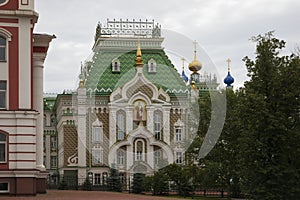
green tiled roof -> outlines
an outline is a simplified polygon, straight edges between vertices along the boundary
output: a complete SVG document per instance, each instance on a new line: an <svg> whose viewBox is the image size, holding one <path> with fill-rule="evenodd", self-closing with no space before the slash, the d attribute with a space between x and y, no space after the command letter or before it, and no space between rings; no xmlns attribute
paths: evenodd
<svg viewBox="0 0 300 200"><path fill-rule="evenodd" d="M56 97L44 97L44 101L43 99L44 103L44 110L47 110L52 111L56 101Z"/></svg>
<svg viewBox="0 0 300 200"><path fill-rule="evenodd" d="M132 51L123 53L110 51L102 50L95 54L92 61L88 63L89 72L86 78L87 79L86 84L87 90L91 89L94 91L97 89L96 93L101 94L109 94L113 91L118 87L121 87L135 76L136 71L135 66L136 51ZM171 95L175 92L178 93L185 93L181 91L186 91L187 87L179 74L165 53L162 49L158 50L151 49L145 50L142 49L142 56L144 64L143 73L147 79L153 83L159 88L161 87ZM147 63L151 58L155 60L157 64L156 69L156 73L148 73ZM114 58L118 58L120 62L120 73L112 72L111 63Z"/></svg>

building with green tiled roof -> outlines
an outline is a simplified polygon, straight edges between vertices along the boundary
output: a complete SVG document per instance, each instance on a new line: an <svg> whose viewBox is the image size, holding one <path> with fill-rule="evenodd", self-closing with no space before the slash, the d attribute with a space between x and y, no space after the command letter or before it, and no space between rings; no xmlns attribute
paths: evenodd
<svg viewBox="0 0 300 200"><path fill-rule="evenodd" d="M59 94L56 99L55 104L51 106L55 114L58 143L58 169L59 175L78 180L77 184L82 184L87 176L91 178L94 185L105 185L110 167L116 168L120 173L124 185L128 184L134 173L152 174L156 170L170 163L184 164L184 153L196 134L198 116L194 116L191 107L192 103L197 103L200 86L204 90L214 88L218 85L214 79L213 86L207 89L199 76L192 88L187 82L187 77L182 76L174 66L162 47L163 39L160 26L152 21L124 21L108 20L105 25L98 24L96 30L95 41L91 58L82 64L79 86L75 92ZM50 105L44 104L45 109L49 109ZM194 78L198 76L194 71Z"/></svg>

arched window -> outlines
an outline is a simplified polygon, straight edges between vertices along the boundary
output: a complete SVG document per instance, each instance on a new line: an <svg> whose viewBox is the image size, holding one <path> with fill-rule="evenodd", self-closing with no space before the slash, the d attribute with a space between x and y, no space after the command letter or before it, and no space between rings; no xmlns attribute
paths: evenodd
<svg viewBox="0 0 300 200"><path fill-rule="evenodd" d="M117 114L117 139L118 141L123 140L124 140L125 136L125 112L123 111L119 111Z"/></svg>
<svg viewBox="0 0 300 200"><path fill-rule="evenodd" d="M0 133L0 163L6 163L7 161L7 143L8 139L6 134Z"/></svg>
<svg viewBox="0 0 300 200"><path fill-rule="evenodd" d="M141 139L139 139L135 141L135 160L137 161L141 161L145 159L144 156L146 152L145 151L145 142Z"/></svg>
<svg viewBox="0 0 300 200"><path fill-rule="evenodd" d="M155 111L154 114L154 130L155 138L158 140L162 140L162 113L159 111Z"/></svg>
<svg viewBox="0 0 300 200"><path fill-rule="evenodd" d="M1 36L0 37L0 61L6 61L6 49L7 41L5 37Z"/></svg>
<svg viewBox="0 0 300 200"><path fill-rule="evenodd" d="M125 151L121 149L120 148L117 152L117 164L120 165L124 165L125 163Z"/></svg>
<svg viewBox="0 0 300 200"><path fill-rule="evenodd" d="M112 72L120 72L120 63L119 59L115 58L117 59L113 59L112 64Z"/></svg>
<svg viewBox="0 0 300 200"><path fill-rule="evenodd" d="M155 60L152 58L148 61L148 72L151 73L155 73L156 71L156 65L157 65Z"/></svg>

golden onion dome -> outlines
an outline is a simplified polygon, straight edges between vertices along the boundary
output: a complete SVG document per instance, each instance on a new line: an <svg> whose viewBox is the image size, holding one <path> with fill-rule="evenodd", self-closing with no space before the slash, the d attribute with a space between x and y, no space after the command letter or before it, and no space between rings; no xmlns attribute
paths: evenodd
<svg viewBox="0 0 300 200"><path fill-rule="evenodd" d="M202 66L201 62L195 59L195 60L192 61L188 66L189 70L193 72L197 72L197 71L201 70Z"/></svg>
<svg viewBox="0 0 300 200"><path fill-rule="evenodd" d="M189 70L195 73L200 70L201 70L202 66L202 63L201 62L197 60L196 55L197 52L196 49L197 42L195 40L194 45L194 59L188 66Z"/></svg>

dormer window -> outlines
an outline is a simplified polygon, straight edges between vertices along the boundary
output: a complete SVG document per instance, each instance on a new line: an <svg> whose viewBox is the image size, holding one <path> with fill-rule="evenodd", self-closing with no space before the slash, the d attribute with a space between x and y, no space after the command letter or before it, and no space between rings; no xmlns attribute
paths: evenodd
<svg viewBox="0 0 300 200"><path fill-rule="evenodd" d="M151 58L148 62L148 73L156 73L156 65L157 65L155 60Z"/></svg>
<svg viewBox="0 0 300 200"><path fill-rule="evenodd" d="M119 59L114 59L112 62L112 72L120 72L120 63Z"/></svg>

